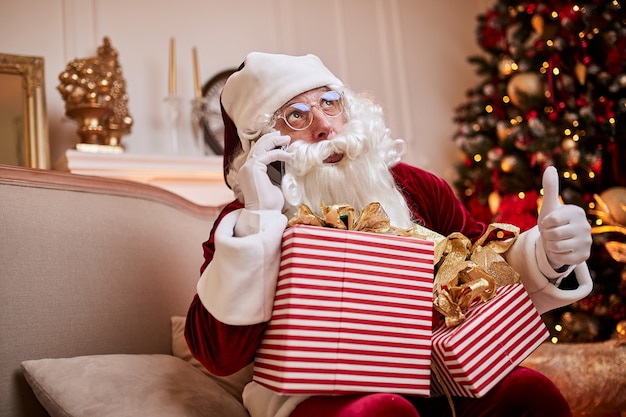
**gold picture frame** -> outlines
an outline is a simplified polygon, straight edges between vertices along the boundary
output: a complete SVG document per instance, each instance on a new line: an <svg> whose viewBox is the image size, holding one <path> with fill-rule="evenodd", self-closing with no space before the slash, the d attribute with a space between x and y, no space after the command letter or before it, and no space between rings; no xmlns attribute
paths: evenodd
<svg viewBox="0 0 626 417"><path fill-rule="evenodd" d="M44 57L4 54L0 54L0 75L15 75L19 77L3 78L3 82L17 83L21 82L22 100L17 100L13 97L3 98L3 92L10 89L0 89L0 106L22 106L21 124L15 128L19 133L15 135L0 135L0 139L7 148L14 148L17 155L15 164L32 168L50 169L50 159L47 116L45 96L44 67Z"/></svg>

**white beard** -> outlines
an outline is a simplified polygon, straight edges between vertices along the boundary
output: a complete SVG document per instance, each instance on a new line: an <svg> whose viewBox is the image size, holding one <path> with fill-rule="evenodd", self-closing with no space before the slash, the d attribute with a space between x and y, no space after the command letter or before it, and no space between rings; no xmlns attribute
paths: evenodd
<svg viewBox="0 0 626 417"><path fill-rule="evenodd" d="M348 204L356 210L358 215L367 204L378 201L389 217L392 226L403 228L411 227L412 217L403 196L396 187L395 182L389 168L398 161L404 146L404 141L390 139L382 119L378 120L378 116L369 114L369 118L352 119L342 128L341 132L332 138L315 143L306 143L298 140L290 145L288 150L294 154L293 159L286 164L282 186L286 201L286 216L291 217L301 204L305 204L319 216L322 202L327 205L338 204ZM343 159L336 163L324 163L325 158L336 153L344 153Z"/></svg>

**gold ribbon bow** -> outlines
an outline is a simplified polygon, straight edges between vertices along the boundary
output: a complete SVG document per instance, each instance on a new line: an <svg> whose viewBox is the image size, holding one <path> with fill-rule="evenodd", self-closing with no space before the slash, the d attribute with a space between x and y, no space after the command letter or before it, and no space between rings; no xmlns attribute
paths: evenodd
<svg viewBox="0 0 626 417"><path fill-rule="evenodd" d="M505 285L519 283L519 275L506 261L502 256L513 244L519 235L519 228L510 224L494 223L489 225L483 235L472 245L469 239L461 233L451 233L441 244L444 248L435 276L433 302L436 309L445 316L445 323L447 327L456 326L465 319L464 311L477 299L483 302L487 301L495 295L496 288ZM485 244L486 239L493 233L504 238L500 240L492 240Z"/></svg>

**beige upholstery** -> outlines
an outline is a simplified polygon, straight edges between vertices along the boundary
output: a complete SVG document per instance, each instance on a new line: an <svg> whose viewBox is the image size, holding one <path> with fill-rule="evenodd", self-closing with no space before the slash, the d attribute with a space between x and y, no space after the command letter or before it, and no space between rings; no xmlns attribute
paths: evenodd
<svg viewBox="0 0 626 417"><path fill-rule="evenodd" d="M194 293L202 258L201 244L207 237L219 208L197 206L166 191L138 183L0 165L0 310L0 416L46 416L22 375L20 362L31 359L70 357L82 355L152 353L171 354L170 316L184 315Z"/></svg>

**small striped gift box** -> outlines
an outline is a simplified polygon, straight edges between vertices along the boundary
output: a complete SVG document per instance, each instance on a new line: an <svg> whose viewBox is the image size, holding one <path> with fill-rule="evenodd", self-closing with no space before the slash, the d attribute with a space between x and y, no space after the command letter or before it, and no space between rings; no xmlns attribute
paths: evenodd
<svg viewBox="0 0 626 417"><path fill-rule="evenodd" d="M299 225L286 230L283 237L281 264L272 316L256 356L253 377L255 381L277 392L285 394L343 394L361 392L392 392L428 396L430 392L430 369L432 322L433 242L415 238Z"/></svg>
<svg viewBox="0 0 626 417"><path fill-rule="evenodd" d="M465 320L457 327L447 328L443 325L433 332L433 363L437 371L433 377L433 395L443 394L444 390L435 376L439 377L452 396L458 396L479 398L483 396L548 338L549 333L522 284L504 285L497 289L496 296L487 302L475 304L468 309Z"/></svg>

